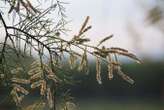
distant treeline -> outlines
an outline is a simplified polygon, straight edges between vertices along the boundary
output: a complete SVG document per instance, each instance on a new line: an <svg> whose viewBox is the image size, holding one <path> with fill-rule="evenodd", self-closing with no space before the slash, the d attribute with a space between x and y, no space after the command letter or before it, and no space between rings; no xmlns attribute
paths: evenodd
<svg viewBox="0 0 164 110"><path fill-rule="evenodd" d="M117 99L117 98L126 100L133 99L148 99L159 100L164 100L164 62L148 62L141 65L135 64L124 64L123 67L124 71L135 80L135 84L131 85L123 80L115 74L114 79L112 80L108 80L106 76L107 74L107 67L103 66L102 67L103 82L102 86L98 84L95 78L95 72L96 74L95 67L95 63L92 62L90 65L90 71L89 75L86 75L82 73L78 73L74 78L80 80L81 82L75 86L72 86L72 92L73 96L80 98L100 98Z"/></svg>

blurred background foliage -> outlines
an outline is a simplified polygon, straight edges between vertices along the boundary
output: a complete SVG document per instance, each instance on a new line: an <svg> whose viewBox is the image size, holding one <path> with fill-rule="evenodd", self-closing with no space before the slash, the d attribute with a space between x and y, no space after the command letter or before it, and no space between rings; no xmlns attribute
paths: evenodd
<svg viewBox="0 0 164 110"><path fill-rule="evenodd" d="M70 88L70 92L74 98L75 103L77 103L78 107L82 110L110 110L108 109L117 110L138 110L136 109L145 110L161 110L163 109L164 99L164 67L163 69L164 62L145 62L144 64L140 65L132 63L130 63L124 64L124 68L125 72L131 72L129 75L135 80L135 84L131 85L126 82L119 77L120 76L115 75L114 79L110 81L108 80L106 75L107 75L106 71L104 71L108 68L104 66L102 66L102 74L103 84L101 85L98 84L95 78L95 65L94 61L90 61L90 74L88 75L81 73L76 70L71 70L71 77L76 83L74 84L63 88L67 89ZM4 98L9 95L8 94L9 90L6 88L1 87L0 94L1 101L0 106L2 108L6 108L1 110L13 110L13 106L15 106L12 101L11 103L10 97ZM31 92L31 94L21 103L25 106L29 105L31 103L35 103L39 98L39 90L35 90ZM66 63L64 68L69 68ZM58 96L59 100L63 98L59 97Z"/></svg>
<svg viewBox="0 0 164 110"><path fill-rule="evenodd" d="M114 80L110 81L106 79L106 74L105 70L107 69L104 65L102 71L103 77L103 84L99 86L96 82L95 77L95 69L94 61L91 61L90 66L90 75L86 76L82 74L78 74L75 78L80 80L82 77L81 83L77 84L77 85L72 87L72 93L74 97L78 100L80 104L81 110L139 110L164 110L164 57L163 53L164 36L164 0L144 0L146 1L139 0L134 1L137 5L143 11L142 16L142 24L141 30L136 24L129 20L126 24L126 27L128 31L130 39L132 39L132 48L139 54L142 59L144 63L140 65L125 61L122 69L126 72L130 72L130 76L135 80L135 85L130 85L118 77L114 77ZM145 39L146 35L142 32L149 28L153 28L153 31L159 32L159 34L152 33L152 36L148 36L147 42ZM144 54L148 51L143 52L144 48L146 50L143 44L141 44L145 42L150 43L150 47L151 51L149 54L156 54L152 57L149 57L152 55ZM153 44L152 39L155 41L159 41L159 44ZM112 0L107 3L108 7L112 7L110 3ZM162 47L158 50L155 45L159 45ZM105 13L108 19L108 9ZM113 15L115 14L117 8L115 8ZM162 35L161 39L159 39L158 35ZM119 4L119 0L115 1ZM156 53L159 51L160 55ZM126 40L130 43L129 39ZM128 0L124 1L128 3ZM132 15L129 13L129 17ZM161 42L163 43L161 46L160 43ZM111 27L114 28L114 26ZM111 15L112 17L112 12Z"/></svg>

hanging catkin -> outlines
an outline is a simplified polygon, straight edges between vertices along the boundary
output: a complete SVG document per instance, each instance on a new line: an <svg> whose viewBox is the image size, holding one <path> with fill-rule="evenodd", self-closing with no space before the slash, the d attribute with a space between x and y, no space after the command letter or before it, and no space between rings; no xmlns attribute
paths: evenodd
<svg viewBox="0 0 164 110"><path fill-rule="evenodd" d="M102 85L101 76L101 63L99 58L97 56L96 59L96 79L100 85L101 83Z"/></svg>

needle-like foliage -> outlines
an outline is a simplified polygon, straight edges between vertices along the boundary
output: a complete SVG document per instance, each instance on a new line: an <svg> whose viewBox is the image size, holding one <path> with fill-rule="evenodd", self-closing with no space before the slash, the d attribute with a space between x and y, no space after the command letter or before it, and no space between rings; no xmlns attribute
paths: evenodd
<svg viewBox="0 0 164 110"><path fill-rule="evenodd" d="M66 3L56 0L48 1L51 2L50 6L45 8L37 5L37 6L33 4L32 0L0 0L0 2L4 3L8 8L4 9L8 11L6 14L3 8L0 13L0 17L1 25L5 31L5 36L4 41L0 42L1 47L0 54L0 67L1 65L0 75L1 81L5 82L5 85L12 87L11 94L16 105L20 106L22 100L25 95L29 94L29 90L39 88L42 101L46 103L49 108L55 110L56 108L56 94L60 87L70 82L66 75L58 74L62 71L68 72L68 70L63 68L62 63L65 55L69 55L69 61L70 69L76 69L76 68L80 71L89 72L88 63L88 54L91 54L96 60L96 78L99 84L102 84L101 75L101 62L105 62L108 68L108 78L111 80L114 76L113 71L116 70L118 75L131 84L135 83L131 78L122 72L121 68L121 64L117 57L121 55L128 57L134 60L138 63L142 62L134 55L127 50L117 47L112 47L108 48L101 45L106 41L113 37L113 35L110 35L104 38L96 45L89 45L90 39L84 34L92 28L89 24L90 17L87 16L78 33L74 35L71 40L65 40L62 36L68 32L65 26L68 23L66 19L64 4ZM19 54L23 51L24 54L34 57L34 61L27 65L28 69L27 68L25 72L25 68L16 62L9 70L5 69L10 67L7 61L10 52L9 49L13 52L18 59L22 58L22 54ZM6 23L9 21L4 16L9 15L13 14L15 15L11 17L15 20L11 24ZM70 103L68 99L72 100L72 98L66 98L63 110L68 110L67 104ZM36 3L42 5L43 0L38 0ZM60 19L53 19L49 16L57 17ZM84 52L79 53L75 47ZM25 77L21 77L21 73L25 73ZM55 16L55 12L57 12L57 16ZM28 89L28 84L30 86Z"/></svg>

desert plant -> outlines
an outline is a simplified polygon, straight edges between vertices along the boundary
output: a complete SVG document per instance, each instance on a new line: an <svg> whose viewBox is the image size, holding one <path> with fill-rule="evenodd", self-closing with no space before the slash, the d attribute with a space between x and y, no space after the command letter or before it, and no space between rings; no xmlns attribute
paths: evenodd
<svg viewBox="0 0 164 110"><path fill-rule="evenodd" d="M76 69L83 72L88 73L88 54L91 54L96 60L96 78L98 83L102 85L101 74L101 62L105 62L108 67L108 77L110 81L113 77L113 71L117 71L117 74L121 76L123 79L131 84L135 83L131 78L122 72L121 68L121 64L118 58L119 55L125 56L130 58L134 60L139 63L141 62L136 56L128 51L128 50L117 47L112 47L108 48L102 45L104 42L112 38L114 35L110 35L104 38L96 45L90 45L87 43L91 40L84 35L92 28L88 25L90 17L87 16L78 33L74 35L71 40L65 40L62 36L66 34L68 30L64 27L68 23L66 19L65 10L64 5L67 4L58 0L50 0L46 1L38 0L35 6L30 0L0 0L1 4L5 5L5 9L1 5L0 15L0 19L3 27L5 31L5 36L4 41L1 41L0 62L1 69L0 70L0 74L1 82L6 86L12 87L11 94L16 105L21 109L21 102L25 95L29 94L29 90L32 89L39 88L41 97L41 102L37 102L34 107L29 109L36 109L40 105L48 106L49 109L56 110L57 96L62 94L64 100L62 105L64 110L68 110L68 106L73 103L71 103L72 97L70 97L68 92L64 92L59 93L58 91L62 91L64 85L68 85L72 80L68 77L71 75L66 73L70 71L69 69L63 69L62 63L64 59L64 56L69 56L69 61L70 69ZM6 59L13 56L6 53L10 53L12 51L18 60L23 57L20 53L22 51L27 55L33 56L33 61L25 69L22 64L18 64L16 60L11 66ZM44 2L52 2L48 7L43 7L42 4ZM7 20L6 15L12 18L12 20ZM55 15L57 15L56 18L58 19L54 19ZM7 48L11 48L9 52ZM77 49L81 50L81 54L78 50Z"/></svg>

